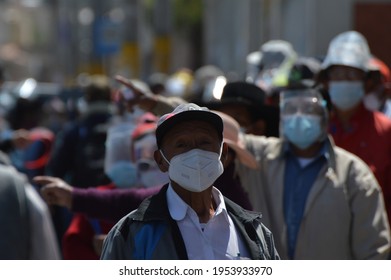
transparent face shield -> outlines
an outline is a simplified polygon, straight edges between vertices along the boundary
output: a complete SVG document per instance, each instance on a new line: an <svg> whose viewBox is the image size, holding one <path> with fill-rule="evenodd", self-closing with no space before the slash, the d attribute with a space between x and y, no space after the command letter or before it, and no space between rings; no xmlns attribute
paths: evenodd
<svg viewBox="0 0 391 280"><path fill-rule="evenodd" d="M285 133L284 124L284 120L285 120L294 116L307 116L311 118L319 118L322 133L320 139L324 139L327 135L328 112L327 109L326 102L320 94L316 90L308 89L302 89L298 90L292 90L282 91L280 94L280 112L281 116L280 129L280 134L282 138L286 137Z"/></svg>
<svg viewBox="0 0 391 280"><path fill-rule="evenodd" d="M297 57L296 53L288 42L282 41L270 41L262 46L261 50L262 54L258 67L259 67L259 71L255 80L255 84L263 89L268 94L272 93L273 88L286 86L288 84L288 80L289 74L292 68Z"/></svg>
<svg viewBox="0 0 391 280"><path fill-rule="evenodd" d="M255 80L255 84L268 92L271 90L275 83L275 79L284 61L285 57L283 53L279 52L268 52L263 54L259 67L259 72Z"/></svg>

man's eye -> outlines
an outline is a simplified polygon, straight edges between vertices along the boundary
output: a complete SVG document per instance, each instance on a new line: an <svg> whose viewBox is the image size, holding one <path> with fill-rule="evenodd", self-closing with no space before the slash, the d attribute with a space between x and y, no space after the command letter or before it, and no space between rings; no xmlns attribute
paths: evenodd
<svg viewBox="0 0 391 280"><path fill-rule="evenodd" d="M182 142L178 142L180 143L176 143L175 146L177 148L181 148L186 147L186 144Z"/></svg>

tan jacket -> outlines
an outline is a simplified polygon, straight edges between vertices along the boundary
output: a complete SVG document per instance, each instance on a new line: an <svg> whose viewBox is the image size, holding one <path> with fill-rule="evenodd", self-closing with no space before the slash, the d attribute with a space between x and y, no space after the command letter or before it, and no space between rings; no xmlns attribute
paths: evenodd
<svg viewBox="0 0 391 280"><path fill-rule="evenodd" d="M335 146L331 139L328 139L328 152L330 156L326 164L321 170L308 196L302 221L298 234L295 255L295 259L386 259L390 251L390 231L381 190L373 174L365 163L353 154ZM282 259L287 259L287 231L283 211L284 170L285 166L283 140L275 138L267 138L260 136L246 135L245 140L247 147L255 156L261 167L261 170L251 170L242 165L237 166L242 184L247 189L254 210L262 212L262 221L272 232L274 236L276 247Z"/></svg>

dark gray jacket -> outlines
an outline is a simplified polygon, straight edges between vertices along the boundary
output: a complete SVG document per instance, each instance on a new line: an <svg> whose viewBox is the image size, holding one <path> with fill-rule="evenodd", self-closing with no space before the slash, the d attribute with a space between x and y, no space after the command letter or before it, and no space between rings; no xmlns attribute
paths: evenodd
<svg viewBox="0 0 391 280"><path fill-rule="evenodd" d="M165 185L159 193L143 201L139 208L129 214L120 220L112 229L105 240L101 259L153 259L157 260L180 259L188 259L185 245L175 220L172 219L167 206L166 193L168 185ZM252 212L245 210L231 201L225 198L225 203L229 214L239 231L246 245L252 259L279 259L279 256L275 248L272 234L260 221L260 213Z"/></svg>

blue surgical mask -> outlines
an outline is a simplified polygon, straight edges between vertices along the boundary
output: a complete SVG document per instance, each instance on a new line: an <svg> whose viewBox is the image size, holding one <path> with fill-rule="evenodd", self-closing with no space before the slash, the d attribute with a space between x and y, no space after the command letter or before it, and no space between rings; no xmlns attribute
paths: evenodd
<svg viewBox="0 0 391 280"><path fill-rule="evenodd" d="M135 186L137 181L137 167L132 162L128 161L119 161L111 165L113 166L109 169L107 173L108 177L112 180L116 187L121 188L130 188Z"/></svg>
<svg viewBox="0 0 391 280"><path fill-rule="evenodd" d="M305 149L317 141L320 137L322 133L321 124L321 117L316 115L311 115L296 114L292 115L287 115L282 117L283 125L283 134L288 140L290 142L301 149Z"/></svg>
<svg viewBox="0 0 391 280"><path fill-rule="evenodd" d="M329 94L332 102L338 109L345 110L350 109L356 106L363 99L364 95L364 87L362 81L331 81L329 84Z"/></svg>

